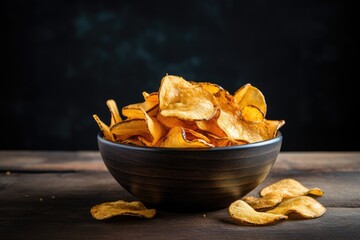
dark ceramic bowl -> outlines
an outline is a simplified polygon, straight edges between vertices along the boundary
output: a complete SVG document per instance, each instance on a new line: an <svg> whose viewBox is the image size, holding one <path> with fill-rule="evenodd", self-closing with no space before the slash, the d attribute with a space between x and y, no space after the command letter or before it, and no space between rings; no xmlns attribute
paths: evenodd
<svg viewBox="0 0 360 240"><path fill-rule="evenodd" d="M205 149L152 148L135 146L115 143L105 140L99 132L97 138L100 153L107 168L116 181L126 190L147 206L168 211L198 212L216 210L226 208L234 201L243 197L259 185L268 175L277 158L282 142L282 136L279 131L277 138L256 143L236 146Z"/></svg>

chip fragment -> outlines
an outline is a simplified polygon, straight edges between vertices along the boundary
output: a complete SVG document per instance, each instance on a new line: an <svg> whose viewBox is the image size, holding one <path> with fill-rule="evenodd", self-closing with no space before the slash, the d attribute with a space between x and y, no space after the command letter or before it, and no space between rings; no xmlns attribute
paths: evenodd
<svg viewBox="0 0 360 240"><path fill-rule="evenodd" d="M144 204L138 201L129 202L121 200L113 202L107 202L96 205L91 208L90 212L93 217L98 220L103 220L108 219L112 217L121 215L134 216L148 219L153 218L156 214L156 210L154 209L147 209Z"/></svg>
<svg viewBox="0 0 360 240"><path fill-rule="evenodd" d="M236 221L237 223L247 225L268 225L288 218L286 215L274 213L269 213L259 212L255 211L252 207L245 202L241 200L237 200L230 205L228 210L232 219Z"/></svg>
<svg viewBox="0 0 360 240"><path fill-rule="evenodd" d="M275 208L266 212L267 213L277 214L281 214L289 216L289 218L298 219L308 219L317 218L321 216L326 212L326 208L321 204L313 198L308 196L297 196L299 197L295 197L287 199L282 202Z"/></svg>

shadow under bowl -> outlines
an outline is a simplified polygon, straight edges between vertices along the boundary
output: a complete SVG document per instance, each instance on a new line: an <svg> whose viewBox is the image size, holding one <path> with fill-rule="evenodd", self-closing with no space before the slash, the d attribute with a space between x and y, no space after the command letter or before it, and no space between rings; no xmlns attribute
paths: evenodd
<svg viewBox="0 0 360 240"><path fill-rule="evenodd" d="M106 167L115 180L128 192L144 203L148 207L169 211L180 212L196 212L211 211L226 208L234 201L240 199L254 189L265 180L276 160L281 147L283 137L279 131L277 137L269 140L243 145L227 147L219 147L207 149L190 149L172 148L142 147L115 143L104 139L100 132L97 136L99 150Z"/></svg>

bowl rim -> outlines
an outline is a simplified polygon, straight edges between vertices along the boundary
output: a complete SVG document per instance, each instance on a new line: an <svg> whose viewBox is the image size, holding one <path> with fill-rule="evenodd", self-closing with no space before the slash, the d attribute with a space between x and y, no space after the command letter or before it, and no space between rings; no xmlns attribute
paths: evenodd
<svg viewBox="0 0 360 240"><path fill-rule="evenodd" d="M160 152L158 151L170 152L168 151L174 152L178 152L189 151L193 152L202 151L208 151L212 152L228 150L234 150L247 149L251 148L264 146L273 144L277 142L282 142L283 136L282 134L279 130L276 137L270 139L257 142L240 145L220 147L204 148L177 148L161 147L139 146L132 145L115 142L110 141L103 138L103 134L100 130L97 135L97 138L98 142L102 142L104 144L131 150L148 151L153 151Z"/></svg>

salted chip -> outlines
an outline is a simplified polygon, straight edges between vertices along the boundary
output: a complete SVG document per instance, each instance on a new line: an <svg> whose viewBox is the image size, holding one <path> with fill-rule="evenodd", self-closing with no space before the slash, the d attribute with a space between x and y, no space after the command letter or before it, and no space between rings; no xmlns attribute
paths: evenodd
<svg viewBox="0 0 360 240"><path fill-rule="evenodd" d="M142 203L138 201L128 202L121 200L113 202L107 202L96 205L91 208L90 212L93 217L98 220L103 220L108 219L115 216L123 215L139 217L149 219L153 218L156 214L156 210L154 209L147 209Z"/></svg>
<svg viewBox="0 0 360 240"><path fill-rule="evenodd" d="M249 225L247 224L254 225L268 225L278 221L283 220L289 218L286 216L287 215L270 213L260 212L255 211L252 207L245 202L241 200L237 200L230 205L228 210L232 219L236 221L237 223L242 224Z"/></svg>
<svg viewBox="0 0 360 240"><path fill-rule="evenodd" d="M186 129L179 127L175 126L177 127L172 128L165 137L163 142L162 142L160 146L163 147L185 148L208 148L213 147L215 146L210 143L210 140L203 135L194 131L190 129Z"/></svg>
<svg viewBox="0 0 360 240"><path fill-rule="evenodd" d="M326 212L326 208L321 204L313 198L308 196L297 196L299 197L295 197L287 199L282 202L275 208L266 212L266 213L277 214L281 214L289 216L289 218L299 219L308 219L317 218L321 216Z"/></svg>
<svg viewBox="0 0 360 240"><path fill-rule="evenodd" d="M101 121L99 117L95 114L93 114L93 118L94 118L103 134L105 139L111 141L115 141L114 137L111 132L109 126L105 124L105 123Z"/></svg>
<svg viewBox="0 0 360 240"><path fill-rule="evenodd" d="M251 196L246 196L241 199L250 205L250 206L256 210L264 210L272 208L282 202L283 198L283 197L280 193L274 192L275 193L271 192L264 196L259 198Z"/></svg>
<svg viewBox="0 0 360 240"><path fill-rule="evenodd" d="M191 83L180 77L168 75L162 79L159 91L159 102L160 112L163 116L168 117L177 117L183 120L203 120L212 118L216 112L216 100L213 94L208 91L200 86L191 84Z"/></svg>
<svg viewBox="0 0 360 240"><path fill-rule="evenodd" d="M324 192L321 189L317 188L312 188L310 189L306 187L299 182L295 180L290 178L286 178L272 184L264 188L260 191L260 196L264 196L270 193L277 193L281 194L284 198L289 198L293 197L306 195L323 196Z"/></svg>

